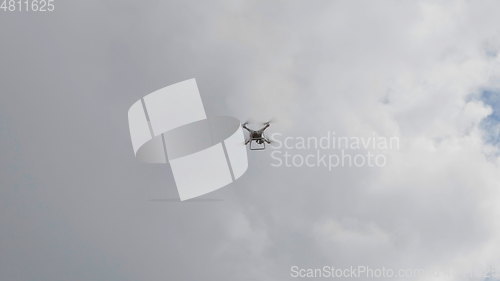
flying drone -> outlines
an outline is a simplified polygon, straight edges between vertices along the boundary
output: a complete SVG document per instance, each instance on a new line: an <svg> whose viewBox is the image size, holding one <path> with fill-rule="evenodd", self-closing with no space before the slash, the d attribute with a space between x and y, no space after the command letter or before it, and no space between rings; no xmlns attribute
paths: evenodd
<svg viewBox="0 0 500 281"><path fill-rule="evenodd" d="M245 129L249 132L248 139L245 140L245 145L249 145L250 150L264 150L265 148L265 144L271 144L271 140L268 139L264 133L264 132L270 125L271 120L263 123L263 127L258 130L254 130L247 127L248 123L248 122L243 123L242 126ZM252 145L253 143L257 143L259 145Z"/></svg>

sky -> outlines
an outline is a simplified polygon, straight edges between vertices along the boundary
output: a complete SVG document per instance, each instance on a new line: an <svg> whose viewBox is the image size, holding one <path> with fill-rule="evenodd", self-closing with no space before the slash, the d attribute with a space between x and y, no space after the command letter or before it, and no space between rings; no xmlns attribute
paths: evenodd
<svg viewBox="0 0 500 281"><path fill-rule="evenodd" d="M412 280L497 280L498 276L486 276L500 266L500 165L499 154L500 32L499 3L495 1L338 1L327 0L229 1L129 1L56 1L55 13L0 12L0 280L72 280L293 280L290 267L315 268L327 265L339 268L362 265L374 268L425 269L425 273ZM394 136L400 139L400 149L388 152L388 165L375 168L348 168L272 167L271 148L259 152L249 151L249 170L233 184L192 201L180 202L169 165L144 164L134 158L128 129L127 110L137 99L159 88L195 77L208 115L230 115L242 121L276 119L268 131L286 136L322 136L329 131L344 136Z"/></svg>

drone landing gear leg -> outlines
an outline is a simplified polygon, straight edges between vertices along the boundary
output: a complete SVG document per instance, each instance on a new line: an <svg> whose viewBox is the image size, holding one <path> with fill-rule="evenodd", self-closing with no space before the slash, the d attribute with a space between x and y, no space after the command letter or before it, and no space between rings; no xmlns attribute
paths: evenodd
<svg viewBox="0 0 500 281"><path fill-rule="evenodd" d="M250 144L250 150L264 150L265 148L265 143L263 143L261 147L258 147L252 146L252 143L254 143L254 141L251 141Z"/></svg>

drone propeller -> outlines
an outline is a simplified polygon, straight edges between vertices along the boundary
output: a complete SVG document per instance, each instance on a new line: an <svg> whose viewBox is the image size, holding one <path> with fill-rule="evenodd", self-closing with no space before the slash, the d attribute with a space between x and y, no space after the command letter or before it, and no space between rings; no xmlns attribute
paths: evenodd
<svg viewBox="0 0 500 281"><path fill-rule="evenodd" d="M276 122L276 119L274 118L272 118L267 121L262 123L262 125L269 125Z"/></svg>
<svg viewBox="0 0 500 281"><path fill-rule="evenodd" d="M252 118L248 118L248 120L247 118L243 124L249 124L254 123L254 120Z"/></svg>
<svg viewBox="0 0 500 281"><path fill-rule="evenodd" d="M241 124L255 124L253 123L265 125L268 124L276 123L276 119L274 118L272 118L265 122L257 122L254 120L250 118L248 119L247 119Z"/></svg>

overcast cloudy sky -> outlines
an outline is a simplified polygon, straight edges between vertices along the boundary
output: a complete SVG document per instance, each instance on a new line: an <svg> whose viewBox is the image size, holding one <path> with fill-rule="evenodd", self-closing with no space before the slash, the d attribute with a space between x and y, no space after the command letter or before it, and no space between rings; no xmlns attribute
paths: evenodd
<svg viewBox="0 0 500 281"><path fill-rule="evenodd" d="M0 12L0 280L39 281L78 280L290 280L292 265L304 268L329 265L339 267L362 266L427 270L414 280L482 280L500 266L500 96L500 1L335 1L331 0L235 1L138 1L56 0L55 13ZM277 118L269 132L293 136L324 136L329 130L344 136L398 136L401 149L389 152L387 166L380 168L272 168L271 150L249 153L249 170L239 181L194 201L180 203L169 166L145 164L134 159L128 128L127 110L136 100L154 90L189 78L196 78L208 115L232 115L241 120ZM425 275L436 272L452 272L448 274Z"/></svg>

